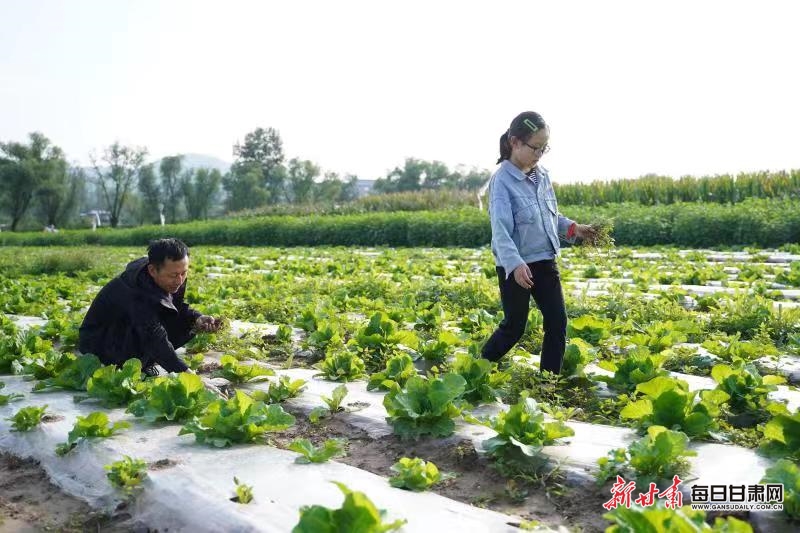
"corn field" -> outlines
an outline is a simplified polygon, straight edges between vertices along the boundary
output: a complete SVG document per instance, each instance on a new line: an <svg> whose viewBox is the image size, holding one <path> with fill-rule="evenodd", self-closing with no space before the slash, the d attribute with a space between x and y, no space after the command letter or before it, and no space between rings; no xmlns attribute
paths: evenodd
<svg viewBox="0 0 800 533"><path fill-rule="evenodd" d="M625 179L569 184L554 184L560 205L578 205L599 206L613 203L632 202L644 205L671 204L679 202L697 202L738 203L747 198L797 198L800 194L800 168L788 171L748 173L744 173L733 176L729 174L703 177L686 176L676 179L666 176L649 175L634 179Z"/></svg>

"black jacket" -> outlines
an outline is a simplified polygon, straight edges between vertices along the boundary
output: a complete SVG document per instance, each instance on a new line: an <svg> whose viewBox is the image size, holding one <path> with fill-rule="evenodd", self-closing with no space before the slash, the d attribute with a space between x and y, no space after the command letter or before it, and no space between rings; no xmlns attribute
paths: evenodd
<svg viewBox="0 0 800 533"><path fill-rule="evenodd" d="M175 354L175 348L182 346L193 337L192 328L200 313L190 308L184 301L186 282L172 296L160 289L147 271L148 259L144 257L128 264L124 272L104 286L93 301L79 330L79 350L85 354L95 354L105 364L122 364L128 359L136 357L142 360L143 368L156 362L169 372L184 372L188 366Z"/></svg>

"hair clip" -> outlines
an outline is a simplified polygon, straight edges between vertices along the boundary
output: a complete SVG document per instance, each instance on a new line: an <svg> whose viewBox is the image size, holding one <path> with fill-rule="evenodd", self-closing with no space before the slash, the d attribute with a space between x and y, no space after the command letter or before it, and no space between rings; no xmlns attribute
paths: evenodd
<svg viewBox="0 0 800 533"><path fill-rule="evenodd" d="M527 118L523 120L523 122L532 132L536 132L539 128L529 119Z"/></svg>

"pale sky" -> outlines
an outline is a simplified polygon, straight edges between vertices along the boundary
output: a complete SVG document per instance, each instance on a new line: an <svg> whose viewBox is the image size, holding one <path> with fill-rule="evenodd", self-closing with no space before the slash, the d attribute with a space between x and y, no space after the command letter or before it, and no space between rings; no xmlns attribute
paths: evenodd
<svg viewBox="0 0 800 533"><path fill-rule="evenodd" d="M551 151L542 161L557 182L638 176L650 172L674 175L800 168L800 3L791 1L559 1L547 2L349 1L245 2L228 1L0 0L0 140L24 140L30 131L41 131L66 151L70 160L85 164L89 153L115 141L148 147L152 158L183 152L209 154L231 162L233 143L258 126L279 129L287 157L308 158L327 170L373 180L412 157L494 169L500 135L519 111L539 111L551 127Z"/></svg>

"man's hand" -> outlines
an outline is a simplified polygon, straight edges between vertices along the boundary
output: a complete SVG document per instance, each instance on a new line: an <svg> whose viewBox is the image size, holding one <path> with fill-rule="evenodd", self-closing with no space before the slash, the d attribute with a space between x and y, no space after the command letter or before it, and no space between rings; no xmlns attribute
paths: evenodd
<svg viewBox="0 0 800 533"><path fill-rule="evenodd" d="M527 264L523 263L516 268L513 272L514 278L517 284L526 289L532 289L533 283L532 274L530 269Z"/></svg>
<svg viewBox="0 0 800 533"><path fill-rule="evenodd" d="M576 224L575 229L575 236L582 240L590 243L594 243L597 237L597 230L589 225L580 224Z"/></svg>
<svg viewBox="0 0 800 533"><path fill-rule="evenodd" d="M222 325L222 319L220 319L205 315L201 315L203 316L198 317L195 323L195 329L202 332L213 333L219 331Z"/></svg>

